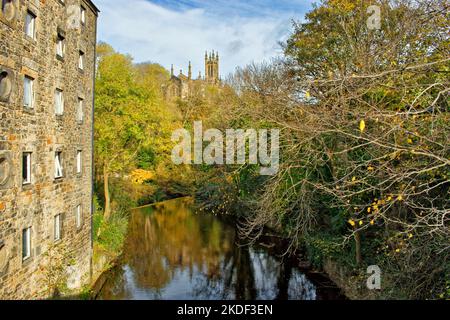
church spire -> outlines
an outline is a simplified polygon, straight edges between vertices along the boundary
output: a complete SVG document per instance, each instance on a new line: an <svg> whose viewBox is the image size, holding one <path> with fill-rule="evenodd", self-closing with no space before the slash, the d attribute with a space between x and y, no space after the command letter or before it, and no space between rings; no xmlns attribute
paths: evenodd
<svg viewBox="0 0 450 320"><path fill-rule="evenodd" d="M172 63L171 68L171 76L174 76L174 67Z"/></svg>

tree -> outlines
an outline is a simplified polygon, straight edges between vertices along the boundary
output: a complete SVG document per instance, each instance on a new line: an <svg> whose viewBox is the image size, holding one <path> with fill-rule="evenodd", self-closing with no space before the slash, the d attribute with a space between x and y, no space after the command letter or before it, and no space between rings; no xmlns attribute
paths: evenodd
<svg viewBox="0 0 450 320"><path fill-rule="evenodd" d="M303 244L325 252L337 252L341 257L346 250L353 252L355 265L375 260L383 269L392 287L411 297L428 297L431 289L435 293L445 288L445 274L448 270L449 216L450 168L448 87L449 53L446 16L448 1L391 1L325 0L308 14L306 22L294 24L294 31L285 45L285 61L244 68L235 75L232 84L238 94L232 113L258 126L275 125L282 130L281 162L279 174L266 182L258 195L257 208L248 215L245 231L249 236L267 225L278 226L290 240L293 248ZM368 6L376 4L381 8L381 30L368 29ZM436 257L431 263L427 257L431 255Z"/></svg>
<svg viewBox="0 0 450 320"><path fill-rule="evenodd" d="M133 64L131 57L116 52L106 44L100 44L98 49L99 55L99 62L96 76L95 147L97 170L102 171L104 190L104 200L105 220L109 220L111 213L111 200L109 188L111 174L121 174L136 167L137 155L143 150L150 150L157 155L169 154L169 143L171 128L171 117L164 105L157 81L152 72L156 69L159 76L164 78L165 74L161 67L140 65L137 69Z"/></svg>

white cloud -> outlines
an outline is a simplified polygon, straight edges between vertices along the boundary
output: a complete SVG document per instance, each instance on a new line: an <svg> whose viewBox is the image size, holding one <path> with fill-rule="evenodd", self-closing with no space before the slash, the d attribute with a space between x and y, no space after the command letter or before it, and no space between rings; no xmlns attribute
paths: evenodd
<svg viewBox="0 0 450 320"><path fill-rule="evenodd" d="M145 0L96 0L95 2L101 11L99 21L99 40L109 43L118 51L131 54L137 62L149 61L158 62L168 69L173 62L176 72L182 68L186 74L188 61L192 60L194 76L203 71L205 50L218 50L221 56L221 75L225 76L239 66L273 57L281 52L278 42L288 35L290 28L290 19L294 17L292 11L286 12L276 12L272 15L267 15L267 7L264 14L241 15L233 14L219 7L201 6L182 8L164 7ZM248 2L246 7L248 11Z"/></svg>

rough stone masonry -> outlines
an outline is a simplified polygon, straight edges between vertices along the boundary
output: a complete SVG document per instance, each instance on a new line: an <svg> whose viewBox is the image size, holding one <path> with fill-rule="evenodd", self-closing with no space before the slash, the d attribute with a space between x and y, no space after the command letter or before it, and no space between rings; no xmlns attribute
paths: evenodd
<svg viewBox="0 0 450 320"><path fill-rule="evenodd" d="M76 293L91 280L92 253L91 220L92 216L93 122L93 108L96 32L98 10L90 0L2 0L0 16L0 299L38 299L47 298L59 293Z"/></svg>

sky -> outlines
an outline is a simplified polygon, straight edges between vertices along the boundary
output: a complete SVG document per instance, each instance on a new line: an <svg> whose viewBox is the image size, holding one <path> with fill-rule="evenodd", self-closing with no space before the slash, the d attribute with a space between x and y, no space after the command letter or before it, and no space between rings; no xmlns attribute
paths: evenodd
<svg viewBox="0 0 450 320"><path fill-rule="evenodd" d="M192 61L194 77L201 71L204 75L204 56L206 50L220 52L220 75L225 77L239 66L245 66L253 61L260 62L282 54L279 42L285 40L291 31L291 20L303 20L304 15L312 8L312 4L315 0L180 0L93 0L101 11L98 23L98 40L106 42L122 53L127 53L134 57L134 62L156 62L169 69L172 63L177 74L181 68L187 75L188 62Z"/></svg>

